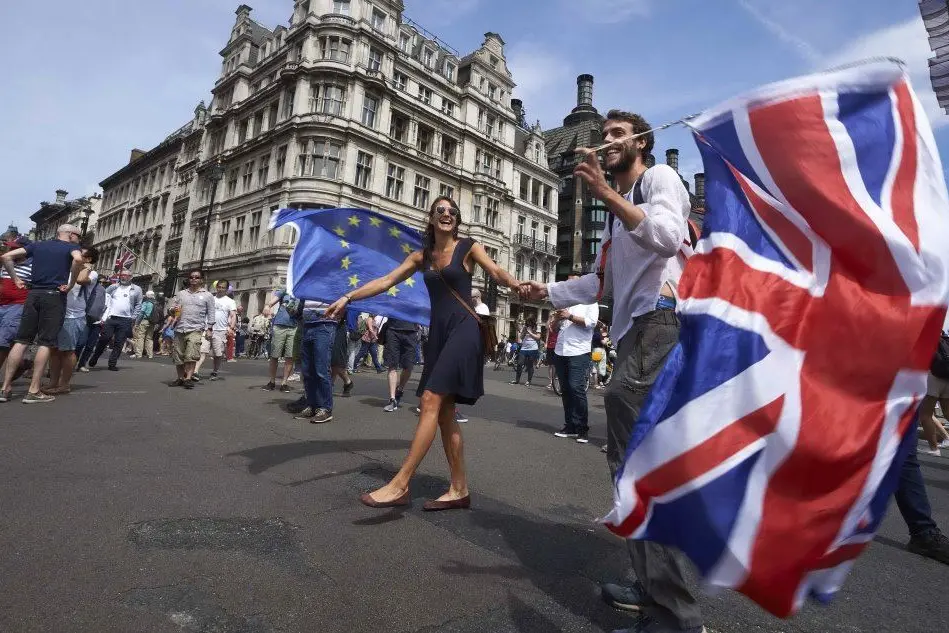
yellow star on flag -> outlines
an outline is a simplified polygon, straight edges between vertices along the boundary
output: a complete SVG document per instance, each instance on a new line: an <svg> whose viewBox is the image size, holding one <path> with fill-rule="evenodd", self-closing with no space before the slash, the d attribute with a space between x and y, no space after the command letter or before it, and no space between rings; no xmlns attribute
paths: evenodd
<svg viewBox="0 0 949 633"><path fill-rule="evenodd" d="M409 254L413 252L413 250L411 246L407 243L402 243L401 245L401 249L402 249L404 253Z"/></svg>
<svg viewBox="0 0 949 633"><path fill-rule="evenodd" d="M352 262L351 261L351 257L347 256L342 259L341 264L341 268L344 269L348 270Z"/></svg>
<svg viewBox="0 0 949 633"><path fill-rule="evenodd" d="M350 244L345 240L340 240L340 243L343 248L350 248Z"/></svg>
<svg viewBox="0 0 949 633"><path fill-rule="evenodd" d="M349 283L351 287L357 287L359 284L359 280L357 275L353 275L349 277Z"/></svg>
<svg viewBox="0 0 949 633"><path fill-rule="evenodd" d="M394 227L390 228L389 233L392 237L398 238L400 235L400 231L397 227Z"/></svg>
<svg viewBox="0 0 949 633"><path fill-rule="evenodd" d="M361 222L360 218L354 215L355 216L350 216L348 220L350 225L355 227L359 226Z"/></svg>
<svg viewBox="0 0 949 633"><path fill-rule="evenodd" d="M380 227L382 223L381 219L378 218L370 215L369 220L372 227Z"/></svg>
<svg viewBox="0 0 949 633"><path fill-rule="evenodd" d="M387 292L387 294L394 297L398 294L399 290L397 287L393 286Z"/></svg>
<svg viewBox="0 0 949 633"><path fill-rule="evenodd" d="M334 231L338 236L343 237L346 235L345 230L341 227L337 226L334 230Z"/></svg>
<svg viewBox="0 0 949 633"><path fill-rule="evenodd" d="M404 283L405 285L411 288L414 287L415 283L416 283L414 279L414 278L409 277Z"/></svg>

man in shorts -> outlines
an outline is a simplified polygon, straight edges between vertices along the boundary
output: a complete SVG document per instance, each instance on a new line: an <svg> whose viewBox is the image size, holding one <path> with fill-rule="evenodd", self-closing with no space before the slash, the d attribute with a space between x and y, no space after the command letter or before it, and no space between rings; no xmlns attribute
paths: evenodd
<svg viewBox="0 0 949 633"><path fill-rule="evenodd" d="M265 385L264 390L272 391L276 389L276 377L278 361L282 358L284 362L284 372L280 392L291 392L288 380L293 372L295 351L299 349L298 342L298 334L300 302L284 290L279 290L274 293L274 297L270 304L266 306L264 314L268 316L276 311L272 321L273 333L272 333L269 382Z"/></svg>
<svg viewBox="0 0 949 633"><path fill-rule="evenodd" d="M237 307L236 302L226 294L230 283L226 280L221 280L216 283L216 293L214 298L215 308L215 317L210 344L213 360L213 369L210 375L210 380L217 380L221 364L225 361L228 338L233 338L236 331Z"/></svg>
<svg viewBox="0 0 949 633"><path fill-rule="evenodd" d="M35 341L38 347L34 360L33 374L29 390L23 400L24 404L52 402L55 398L40 392L40 381L45 372L51 349L55 347L65 318L66 293L71 290L83 267L82 251L78 245L81 230L74 225L64 224L58 228L56 239L31 243L3 254L2 259L3 266L16 287L21 290L28 288L26 282L18 276L15 263L31 257L33 261L29 289L14 345L9 353L3 384L0 388L0 403L10 400L13 377L28 347Z"/></svg>
<svg viewBox="0 0 949 633"><path fill-rule="evenodd" d="M393 412L398 410L404 393L404 389L411 376L415 362L418 343L418 325L401 319L391 318L387 321L384 345L384 363L388 370L389 403L382 409L386 412Z"/></svg>
<svg viewBox="0 0 949 633"><path fill-rule="evenodd" d="M20 289L15 285L11 276L6 270L0 267L0 368L2 368L16 337L28 293L28 288ZM25 243L20 236L14 233L5 233L0 241L0 255L19 248ZM32 261L28 259L17 263L15 267L18 277L26 283L30 283L31 277Z"/></svg>
<svg viewBox="0 0 949 633"><path fill-rule="evenodd" d="M64 322L58 338L57 350L51 351L50 366L50 384L42 391L49 395L62 395L70 393L70 384L77 361L77 350L84 348L88 331L87 316L87 304L90 289L95 287L98 275L93 269L98 259L98 251L93 247L82 249L84 265L73 287L66 295L66 312Z"/></svg>
<svg viewBox="0 0 949 633"><path fill-rule="evenodd" d="M201 346L205 336L210 337L215 318L215 308L214 297L203 286L203 276L201 270L192 270L188 276L188 286L177 293L173 300L174 312L178 314L176 323L173 316L169 317L166 327L175 322L175 336L172 354L172 358L176 368L177 378L171 385L193 390L194 384L192 379L195 369L195 364L199 358Z"/></svg>

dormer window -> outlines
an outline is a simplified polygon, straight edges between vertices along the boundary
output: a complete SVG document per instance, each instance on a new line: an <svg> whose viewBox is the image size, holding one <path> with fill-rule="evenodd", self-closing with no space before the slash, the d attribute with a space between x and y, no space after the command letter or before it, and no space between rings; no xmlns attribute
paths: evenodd
<svg viewBox="0 0 949 633"><path fill-rule="evenodd" d="M445 62L444 74L446 78L453 81L455 76L456 68L455 64L450 61Z"/></svg>
<svg viewBox="0 0 949 633"><path fill-rule="evenodd" d="M386 14L378 9L373 9L371 17L371 24L373 28L379 31L384 31L387 18Z"/></svg>
<svg viewBox="0 0 949 633"><path fill-rule="evenodd" d="M434 64L434 51L427 47L423 49L422 58L423 64L427 67L431 68Z"/></svg>
<svg viewBox="0 0 949 633"><path fill-rule="evenodd" d="M408 53L410 49L411 45L411 37L407 33L401 32L399 38L399 49L404 53Z"/></svg>

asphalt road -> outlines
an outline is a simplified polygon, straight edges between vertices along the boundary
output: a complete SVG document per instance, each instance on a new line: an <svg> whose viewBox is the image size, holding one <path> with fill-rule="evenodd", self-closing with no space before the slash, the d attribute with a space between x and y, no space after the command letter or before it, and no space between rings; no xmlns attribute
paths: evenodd
<svg viewBox="0 0 949 633"><path fill-rule="evenodd" d="M74 393L48 405L24 406L18 401L0 405L0 548L0 632L193 632L204 633L335 632L520 633L612 630L629 621L599 602L597 583L622 578L627 568L623 545L593 521L611 505L607 467L598 447L606 434L600 393L591 396L592 442L586 446L551 436L563 423L559 400L543 388L506 385L509 373L488 371L487 396L468 412L472 420L464 428L474 509L468 512L422 513L421 502L445 489L447 469L438 441L413 484L414 507L405 511L378 512L361 506L358 495L385 482L404 457L416 420L409 408L386 415L384 381L374 374L359 374L354 397L337 401L334 423L318 426L296 421L280 409L292 396L260 391L266 365L248 360L226 365L225 379L187 391L166 387L173 370L165 361L122 360L120 372L96 371L76 376ZM702 599L713 632L949 632L949 610L944 599L949 568L905 552L906 529L894 507L874 545L857 564L842 593L831 606L810 606L789 622L772 619L739 595L728 593ZM949 529L949 459L921 457L937 522Z"/></svg>

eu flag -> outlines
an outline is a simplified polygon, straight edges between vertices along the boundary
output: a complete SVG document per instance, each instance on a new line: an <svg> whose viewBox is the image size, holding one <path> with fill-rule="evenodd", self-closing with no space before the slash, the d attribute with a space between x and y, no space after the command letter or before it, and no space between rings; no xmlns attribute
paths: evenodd
<svg viewBox="0 0 949 633"><path fill-rule="evenodd" d="M417 230L373 211L349 208L329 209L281 209L271 220L271 229L290 224L297 230L299 238L290 260L287 278L288 291L295 297L329 303L371 280L385 275L395 268L411 253L422 248L422 236ZM421 274L417 273L384 294L354 302L352 306L357 310L401 319L427 326L430 319L429 297Z"/></svg>

